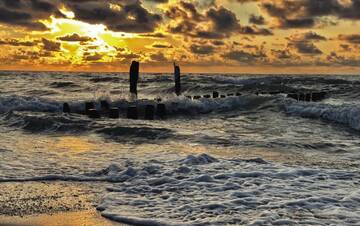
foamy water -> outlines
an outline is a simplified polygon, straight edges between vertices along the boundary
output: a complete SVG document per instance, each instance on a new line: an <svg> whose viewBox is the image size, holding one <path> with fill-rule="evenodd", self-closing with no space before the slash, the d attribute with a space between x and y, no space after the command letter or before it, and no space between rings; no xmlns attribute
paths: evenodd
<svg viewBox="0 0 360 226"><path fill-rule="evenodd" d="M339 225L343 224L354 225L359 224L359 171L360 155L359 151L360 109L358 104L360 83L357 76L284 76L190 75L183 76L184 97L173 96L172 76L164 74L152 75L142 75L139 87L139 98L144 99L162 98L168 110L168 119L152 121L102 118L96 121L79 114L66 115L61 113L63 102L68 102L74 111L81 111L85 101L107 99L115 106L125 110L128 87L126 74L104 73L60 73L0 72L0 182L55 181L77 181L85 183L96 181L112 183L98 207L103 216L117 221L147 225L241 224L252 225L272 224ZM308 103L286 98L285 94L270 95L265 93L279 89L300 93L305 90L324 91L328 93L324 101ZM189 100L185 96L211 94L214 90L224 94L239 92L243 95L216 99ZM264 94L255 95L264 90Z"/></svg>

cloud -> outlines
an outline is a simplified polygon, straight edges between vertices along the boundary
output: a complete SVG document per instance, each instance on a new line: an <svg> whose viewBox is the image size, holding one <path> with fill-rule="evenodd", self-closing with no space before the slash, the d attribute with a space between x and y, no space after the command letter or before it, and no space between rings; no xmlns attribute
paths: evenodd
<svg viewBox="0 0 360 226"><path fill-rule="evenodd" d="M293 57L291 53L288 49L284 49L286 50L271 50L272 54L278 59L291 59Z"/></svg>
<svg viewBox="0 0 360 226"><path fill-rule="evenodd" d="M168 43L162 42L156 42L152 44L151 47L154 48L166 49L173 48L173 46Z"/></svg>
<svg viewBox="0 0 360 226"><path fill-rule="evenodd" d="M16 39L3 39L5 40L0 40L0 45L18 46L30 47L38 45L39 41L37 40L28 41L24 41Z"/></svg>
<svg viewBox="0 0 360 226"><path fill-rule="evenodd" d="M61 50L61 43L53 41L43 38L42 37L42 41L44 50L52 52L57 52Z"/></svg>
<svg viewBox="0 0 360 226"><path fill-rule="evenodd" d="M360 34L352 34L348 35L340 35L338 36L339 40L341 40L345 41L349 43L356 44L360 44Z"/></svg>
<svg viewBox="0 0 360 226"><path fill-rule="evenodd" d="M190 47L191 52L197 54L202 55L206 55L210 54L214 52L214 47L210 45L202 45L192 44Z"/></svg>
<svg viewBox="0 0 360 226"><path fill-rule="evenodd" d="M296 49L298 53L304 54L317 55L324 53L311 42L308 42L300 41L298 42L293 42L289 43L289 47L294 48Z"/></svg>
<svg viewBox="0 0 360 226"><path fill-rule="evenodd" d="M258 15L251 14L249 19L249 23L255 24L258 25L264 25L265 23L265 19L262 15L256 16Z"/></svg>
<svg viewBox="0 0 360 226"><path fill-rule="evenodd" d="M342 19L347 19L356 20L360 19L360 0L265 0L263 1L253 1L258 3L263 10L270 16L276 19L276 26L280 28L309 28L326 24L326 20L321 17L332 16ZM245 1L237 0L241 3L251 1Z"/></svg>
<svg viewBox="0 0 360 226"><path fill-rule="evenodd" d="M0 23L20 26L34 30L43 30L47 29L46 26L38 21L50 18L51 15L59 18L63 18L67 17L59 10L64 6L74 13L74 19L93 24L104 24L109 29L114 31L131 32L144 33L149 32L153 32L162 19L161 15L152 13L143 7L141 1L135 0L77 0L79 1L71 0L0 0Z"/></svg>
<svg viewBox="0 0 360 226"><path fill-rule="evenodd" d="M310 31L309 32L294 34L287 38L288 42L289 40L288 47L294 49L298 52L298 53L312 55L319 55L323 53L313 42L325 41L328 39L327 38L314 32Z"/></svg>
<svg viewBox="0 0 360 226"><path fill-rule="evenodd" d="M86 42L93 41L94 39L90 37L86 36L80 36L79 34L75 33L73 33L73 34L60 37L57 38L57 40L71 42Z"/></svg>
<svg viewBox="0 0 360 226"><path fill-rule="evenodd" d="M232 37L230 36L238 34L253 35L272 35L272 33L269 29L263 28L259 28L255 26L242 26L235 13L228 9L221 6L219 7L214 5L201 14L193 3L184 3L182 0L179 5L170 6L165 15L171 19L170 25L168 27L169 33L180 34L189 37L207 39L222 39Z"/></svg>
<svg viewBox="0 0 360 226"><path fill-rule="evenodd" d="M97 53L93 53L85 52L83 58L84 61L97 61L102 59L103 58L103 54Z"/></svg>
<svg viewBox="0 0 360 226"><path fill-rule="evenodd" d="M157 38L164 38L168 37L164 34L160 32L157 32L155 33L141 34L140 36L144 37Z"/></svg>
<svg viewBox="0 0 360 226"><path fill-rule="evenodd" d="M267 57L265 53L259 52L256 53L246 52L242 50L233 50L235 51L231 51L223 55L224 58L227 59L233 60L238 62L249 63L254 63L258 61L259 59L263 59Z"/></svg>
<svg viewBox="0 0 360 226"><path fill-rule="evenodd" d="M38 20L48 19L52 15L59 17L63 17L62 13L57 9L58 5L49 1L43 0L0 0L0 23L11 25L18 26L33 30L47 30L46 26Z"/></svg>
<svg viewBox="0 0 360 226"><path fill-rule="evenodd" d="M151 54L150 57L151 61L156 62L168 62L168 60L164 55L163 53L159 52L157 53Z"/></svg>

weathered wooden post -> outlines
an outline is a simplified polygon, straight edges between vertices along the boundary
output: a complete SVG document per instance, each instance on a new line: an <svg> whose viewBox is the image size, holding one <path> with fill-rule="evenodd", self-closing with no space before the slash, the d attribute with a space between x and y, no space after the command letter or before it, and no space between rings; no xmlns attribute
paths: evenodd
<svg viewBox="0 0 360 226"><path fill-rule="evenodd" d="M138 113L137 106L129 106L127 110L127 118L130 119L138 119Z"/></svg>
<svg viewBox="0 0 360 226"><path fill-rule="evenodd" d="M114 119L120 118L119 117L119 108L110 108L109 113L109 118Z"/></svg>
<svg viewBox="0 0 360 226"><path fill-rule="evenodd" d="M95 106L93 102L86 102L85 105L85 114L88 115L89 115L89 110L91 109L95 109Z"/></svg>
<svg viewBox="0 0 360 226"><path fill-rule="evenodd" d="M137 98L137 86L139 75L139 62L133 60L130 69L130 93L135 95Z"/></svg>
<svg viewBox="0 0 360 226"><path fill-rule="evenodd" d="M110 105L106 100L102 100L101 102L100 100L101 109L102 111L107 112L110 110Z"/></svg>
<svg viewBox="0 0 360 226"><path fill-rule="evenodd" d="M180 96L181 94L181 78L180 78L181 76L180 67L174 63L174 70L175 86L175 92L177 96Z"/></svg>
<svg viewBox="0 0 360 226"><path fill-rule="evenodd" d="M218 98L219 97L219 93L216 91L214 91L213 94L213 98Z"/></svg>
<svg viewBox="0 0 360 226"><path fill-rule="evenodd" d="M95 109L90 109L89 108L88 113L89 118L96 119L100 118L101 116L99 112Z"/></svg>
<svg viewBox="0 0 360 226"><path fill-rule="evenodd" d="M166 105L164 104L159 104L157 105L157 109L156 113L159 118L164 119L166 118Z"/></svg>
<svg viewBox="0 0 360 226"><path fill-rule="evenodd" d="M70 107L71 106L67 103L64 103L63 106L63 113L70 113L71 112Z"/></svg>
<svg viewBox="0 0 360 226"><path fill-rule="evenodd" d="M153 105L146 105L145 110L145 120L154 120L155 108Z"/></svg>

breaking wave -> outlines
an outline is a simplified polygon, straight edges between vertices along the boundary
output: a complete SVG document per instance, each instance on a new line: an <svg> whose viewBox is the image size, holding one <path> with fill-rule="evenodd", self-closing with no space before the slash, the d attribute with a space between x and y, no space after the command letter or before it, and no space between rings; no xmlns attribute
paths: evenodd
<svg viewBox="0 0 360 226"><path fill-rule="evenodd" d="M0 96L0 113L5 113L11 111L28 111L49 112L57 112L61 111L61 107L62 105L54 101L52 101L45 99L35 97L23 96L12 95L10 96Z"/></svg>
<svg viewBox="0 0 360 226"><path fill-rule="evenodd" d="M360 107L352 105L345 105L337 106L326 104L310 103L306 103L294 102L285 106L285 110L288 114L293 115L297 115L302 117L309 118L323 119L332 122L340 123L348 126L356 130L360 131Z"/></svg>
<svg viewBox="0 0 360 226"><path fill-rule="evenodd" d="M256 225L274 225L281 224L292 225L301 224L326 225L332 224L337 225L349 224L356 225L360 223L359 200L360 191L357 185L360 181L360 175L357 171L287 166L270 163L260 158L250 159L226 159L218 158L205 154L201 154L175 160L149 160L142 162L125 161L122 165L112 164L104 169L79 175L48 175L26 178L1 178L0 182L47 181L96 181L117 182L110 186L97 208L104 217L123 223L142 225L227 225L231 224Z"/></svg>

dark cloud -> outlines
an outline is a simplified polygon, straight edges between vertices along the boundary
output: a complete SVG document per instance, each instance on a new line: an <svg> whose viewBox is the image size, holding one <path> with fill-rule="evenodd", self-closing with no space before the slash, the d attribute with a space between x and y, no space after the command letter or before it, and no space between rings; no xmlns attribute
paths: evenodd
<svg viewBox="0 0 360 226"><path fill-rule="evenodd" d="M296 49L298 53L304 54L317 55L324 53L311 42L301 41L297 41L299 42L293 42L289 43L289 47L294 48Z"/></svg>
<svg viewBox="0 0 360 226"><path fill-rule="evenodd" d="M224 42L220 40L215 40L211 42L213 43L212 44L216 46L220 46L225 45L225 42Z"/></svg>
<svg viewBox="0 0 360 226"><path fill-rule="evenodd" d="M292 56L291 52L287 49L283 50L271 50L272 54L278 59L291 59L292 57Z"/></svg>
<svg viewBox="0 0 360 226"><path fill-rule="evenodd" d="M192 44L190 47L191 52L197 54L202 55L206 55L210 54L214 52L214 47L210 45L202 45Z"/></svg>
<svg viewBox="0 0 360 226"><path fill-rule="evenodd" d="M292 41L325 41L328 39L324 36L320 35L315 32L311 31L308 32L295 34L287 38L287 40Z"/></svg>
<svg viewBox="0 0 360 226"><path fill-rule="evenodd" d="M156 43L152 45L152 48L158 48L162 49L169 48L173 48L173 46L168 44Z"/></svg>
<svg viewBox="0 0 360 226"><path fill-rule="evenodd" d="M151 61L156 62L168 62L168 60L164 55L163 53L159 52L160 53L155 53L150 55L150 57Z"/></svg>
<svg viewBox="0 0 360 226"><path fill-rule="evenodd" d="M140 36L144 37L159 38L163 38L167 37L165 34L158 32L154 33L142 34Z"/></svg>
<svg viewBox="0 0 360 226"><path fill-rule="evenodd" d="M267 29L254 26L242 26L234 12L221 6L219 7L213 6L207 10L202 14L198 11L193 3L188 3L180 2L180 5L172 6L166 11L165 15L177 23L168 27L171 33L180 34L194 38L211 39L221 39L228 38L234 34L257 35L272 35L271 31Z"/></svg>
<svg viewBox="0 0 360 226"><path fill-rule="evenodd" d="M360 44L360 34L351 34L349 35L339 35L339 40L341 40L354 44Z"/></svg>
<svg viewBox="0 0 360 226"><path fill-rule="evenodd" d="M210 9L206 12L207 19L208 17L212 22L214 31L219 32L226 32L224 33L232 32L236 30L240 27L239 21L234 13L229 10L224 8L225 7L221 7L217 9L212 8Z"/></svg>
<svg viewBox="0 0 360 226"><path fill-rule="evenodd" d="M80 36L79 34L75 33L73 33L73 34L60 37L56 38L61 41L74 42L86 42L93 41L94 39L90 37L86 36Z"/></svg>
<svg viewBox="0 0 360 226"><path fill-rule="evenodd" d="M11 25L19 26L30 29L35 30L47 30L46 26L38 21L44 19L48 19L52 15L63 17L62 13L58 9L57 1L51 2L52 1L40 0L0 0L0 23Z"/></svg>
<svg viewBox="0 0 360 226"><path fill-rule="evenodd" d="M324 41L328 39L327 38L314 32L310 31L305 33L295 34L287 38L288 42L289 40L288 47L294 49L299 53L302 54L316 55L319 55L323 53L319 48L315 46L314 42Z"/></svg>
<svg viewBox="0 0 360 226"><path fill-rule="evenodd" d="M265 19L262 15L256 16L258 15L251 14L249 19L249 23L255 24L258 25L264 25L265 23Z"/></svg>
<svg viewBox="0 0 360 226"><path fill-rule="evenodd" d="M103 55L99 53L93 53L85 52L83 58L84 61L97 61L102 59L103 57Z"/></svg>
<svg viewBox="0 0 360 226"><path fill-rule="evenodd" d="M342 51L351 51L352 50L350 46L351 45L345 44L340 44L340 49L341 47Z"/></svg>
<svg viewBox="0 0 360 226"><path fill-rule="evenodd" d="M331 52L327 57L327 65L335 66L337 65L346 66L359 67L360 65L360 59L355 57L347 57L343 55L339 55L335 52Z"/></svg>
<svg viewBox="0 0 360 226"><path fill-rule="evenodd" d="M53 41L43 38L42 37L42 41L44 50L52 52L57 52L61 50L61 43Z"/></svg>
<svg viewBox="0 0 360 226"><path fill-rule="evenodd" d="M328 16L333 16L344 19L350 19L355 20L360 19L360 0L354 0L345 1L335 0L296 0L298 1L290 0L269 0L265 1L258 1L262 9L263 9L272 17L276 18L277 22L276 26L283 28L308 28L312 27L326 23L321 17ZM238 2L244 2L243 0Z"/></svg>
<svg viewBox="0 0 360 226"><path fill-rule="evenodd" d="M51 16L60 17L65 17L59 9L64 6L75 13L75 19L94 24L104 24L111 30L115 31L132 32L144 33L149 32L153 32L162 19L160 15L152 13L143 7L141 1L133 0L111 0L107 1L103 0L52 0L14 0L14 2L10 2L10 0L0 0L0 23L20 26L36 30L43 30L47 28L38 20L47 19ZM117 5L118 7L111 7L110 3Z"/></svg>
<svg viewBox="0 0 360 226"><path fill-rule="evenodd" d="M255 26L243 26L239 29L239 33L241 34L250 35L262 35L266 36L269 35L273 35L272 31L268 29L264 28L259 28Z"/></svg>
<svg viewBox="0 0 360 226"><path fill-rule="evenodd" d="M7 39L3 40L0 40L0 45L18 46L22 46L29 47L38 45L39 41L37 40L28 41L24 41L16 39Z"/></svg>
<svg viewBox="0 0 360 226"><path fill-rule="evenodd" d="M227 59L233 60L238 62L249 63L254 63L258 61L259 59L263 59L267 57L266 54L265 54L261 52L254 53L250 52L246 52L242 50L234 50L236 51L231 51L223 55L224 58Z"/></svg>

